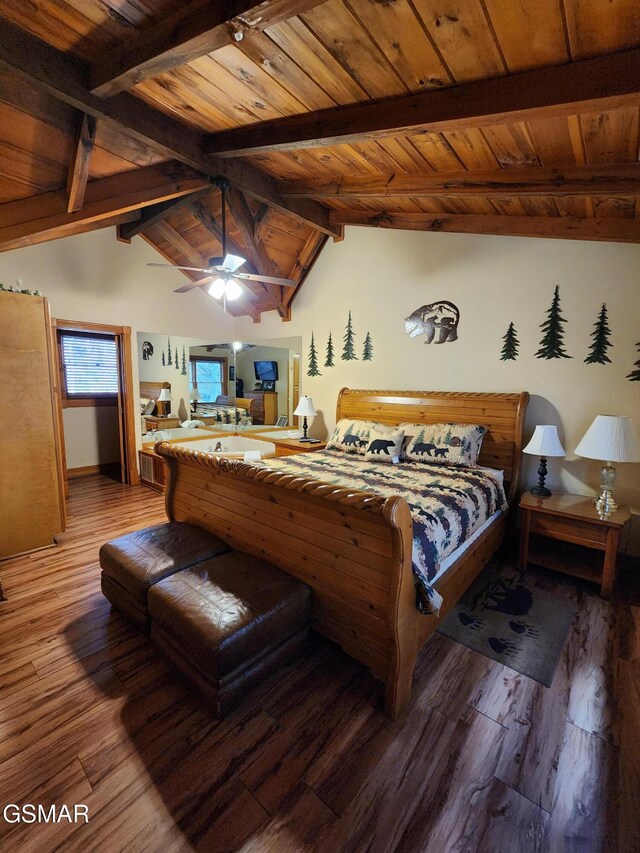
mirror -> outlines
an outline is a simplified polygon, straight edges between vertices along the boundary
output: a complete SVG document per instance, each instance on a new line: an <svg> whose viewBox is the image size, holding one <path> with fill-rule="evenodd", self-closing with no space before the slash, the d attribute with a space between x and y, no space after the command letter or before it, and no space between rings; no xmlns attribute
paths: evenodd
<svg viewBox="0 0 640 853"><path fill-rule="evenodd" d="M168 416L167 420L160 418L159 426L176 427L188 420L201 420L207 427L232 432L250 430L263 430L268 427L292 431L299 427L292 413L298 404L300 385L299 363L302 341L300 337L269 339L246 342L213 342L200 339L140 332L138 336L138 351L141 405L143 400L158 399L161 389L168 386L170 400L156 407L149 416L153 422L162 408Z"/></svg>

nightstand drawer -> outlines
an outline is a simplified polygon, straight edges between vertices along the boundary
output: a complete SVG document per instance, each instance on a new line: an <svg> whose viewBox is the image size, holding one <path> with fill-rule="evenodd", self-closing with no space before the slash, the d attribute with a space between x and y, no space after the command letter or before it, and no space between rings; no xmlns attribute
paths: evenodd
<svg viewBox="0 0 640 853"><path fill-rule="evenodd" d="M531 532L547 536L552 538L603 550L605 549L607 540L607 529L602 526L597 526L592 523L573 518L571 519L549 515L543 515L536 513L532 513L531 522Z"/></svg>

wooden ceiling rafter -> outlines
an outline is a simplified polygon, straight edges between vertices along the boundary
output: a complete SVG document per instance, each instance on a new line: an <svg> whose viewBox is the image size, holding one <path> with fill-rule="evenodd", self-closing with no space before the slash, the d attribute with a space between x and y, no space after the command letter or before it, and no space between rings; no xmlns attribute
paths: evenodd
<svg viewBox="0 0 640 853"><path fill-rule="evenodd" d="M67 194L67 212L71 213L80 210L83 205L89 174L90 161L95 141L97 125L95 118L83 112L79 117L75 143L68 174L66 190Z"/></svg>
<svg viewBox="0 0 640 853"><path fill-rule="evenodd" d="M230 210L247 249L253 257L253 261L258 270L258 274L273 276L278 275L279 271L275 267L262 241L255 238L255 226L254 219L246 199L242 193L234 187L230 187L227 191L227 198ZM267 291L281 319L290 321L290 314L285 305L280 288L276 284L264 283Z"/></svg>
<svg viewBox="0 0 640 853"><path fill-rule="evenodd" d="M146 28L140 36L116 51L110 51L91 68L91 92L101 97L109 97L131 88L144 80L185 64L230 44L239 43L254 32L260 32L268 27L313 8L326 0L229 0L223 3L218 0L210 0L205 4L196 2Z"/></svg>
<svg viewBox="0 0 640 853"><path fill-rule="evenodd" d="M77 60L53 48L29 33L0 18L0 69L10 70L32 86L88 114L121 132L132 135L170 159L174 159L199 170L210 177L222 176L260 201L331 236L340 237L340 233L330 224L326 208L314 201L303 199L286 202L277 196L274 179L248 163L231 163L203 154L204 135L183 125L147 105L133 95L122 93L109 99L101 99L91 93L86 84L87 68Z"/></svg>
<svg viewBox="0 0 640 853"><path fill-rule="evenodd" d="M500 197L509 195L546 196L599 196L640 195L640 162L626 162L552 168L538 166L514 167L485 172L479 171L438 172L429 174L392 174L355 180L345 179L329 182L318 179L314 181L302 180L284 181L277 184L278 191L284 198L301 197L321 199L344 198L384 198L403 197L407 198L463 196Z"/></svg>
<svg viewBox="0 0 640 853"><path fill-rule="evenodd" d="M368 210L334 210L330 215L334 222L344 225L355 225L430 232L457 233L529 237L539 237L580 240L624 242L640 242L640 219L602 218L580 218L569 216L552 216L448 214L393 212L386 211L375 213Z"/></svg>
<svg viewBox="0 0 640 853"><path fill-rule="evenodd" d="M181 209L189 206L209 194L213 188L211 184L195 192L175 199L171 199L148 207L143 210L140 218L137 222L118 228L118 239L123 242L130 242L133 237Z"/></svg>
<svg viewBox="0 0 640 853"><path fill-rule="evenodd" d="M575 114L587 109L596 112L640 104L640 48L559 65L405 95L319 110L208 134L204 141L204 153L227 159L272 152L323 147L393 136L408 136L435 131L440 132Z"/></svg>
<svg viewBox="0 0 640 853"><path fill-rule="evenodd" d="M172 161L93 181L88 184L82 209L71 213L67 212L67 190L63 189L0 205L0 251L22 247L77 233L80 227L118 216L125 222L139 218L141 208L189 193L208 185L208 179L183 164Z"/></svg>

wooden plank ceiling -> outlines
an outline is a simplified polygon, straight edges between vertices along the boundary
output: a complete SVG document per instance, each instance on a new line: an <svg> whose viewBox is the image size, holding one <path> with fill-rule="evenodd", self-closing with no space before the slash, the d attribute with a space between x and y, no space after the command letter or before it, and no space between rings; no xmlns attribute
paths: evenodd
<svg viewBox="0 0 640 853"><path fill-rule="evenodd" d="M0 0L0 250L117 223L122 240L138 233L172 263L197 265L220 253L220 195L208 182L219 174L230 180L229 247L247 258L246 270L296 279L297 290L250 284L255 298L231 304L230 311L259 319L262 311L275 309L287 320L294 296L329 235L339 240L344 224L478 233L640 242L640 17L637 0L237 0L186 3L175 0L39 0L38 4Z"/></svg>

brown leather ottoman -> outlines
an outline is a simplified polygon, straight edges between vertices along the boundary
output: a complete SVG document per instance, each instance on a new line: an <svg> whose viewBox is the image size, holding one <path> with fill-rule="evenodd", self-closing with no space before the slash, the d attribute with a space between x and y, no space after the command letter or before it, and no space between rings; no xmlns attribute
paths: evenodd
<svg viewBox="0 0 640 853"><path fill-rule="evenodd" d="M152 638L171 661L204 696L216 715L222 716L255 684L284 664L306 640L310 613L310 591L308 587L267 562L242 552L231 552L165 579L151 588L148 599Z"/></svg>
<svg viewBox="0 0 640 853"><path fill-rule="evenodd" d="M144 623L148 622L147 597L149 588L157 582L197 563L228 552L230 547L216 536L197 526L178 522L170 522L143 529L110 541L101 547L99 556L102 569L101 580L102 591L106 598L134 621Z"/></svg>

